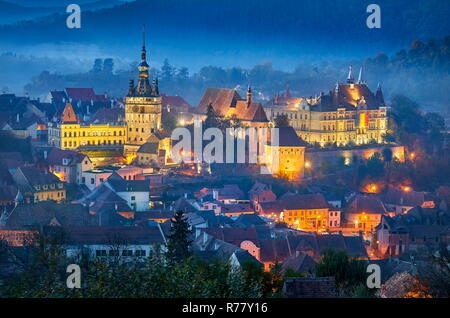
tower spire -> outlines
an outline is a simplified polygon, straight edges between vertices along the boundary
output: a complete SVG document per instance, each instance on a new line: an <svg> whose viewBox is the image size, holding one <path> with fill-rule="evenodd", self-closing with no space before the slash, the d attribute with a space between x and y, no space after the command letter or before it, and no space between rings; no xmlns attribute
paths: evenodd
<svg viewBox="0 0 450 318"><path fill-rule="evenodd" d="M362 84L362 76L363 68L361 65L358 78L358 84Z"/></svg>
<svg viewBox="0 0 450 318"><path fill-rule="evenodd" d="M252 102L252 92L251 87L252 86L248 85L247 94L246 92L246 97L247 105L249 106Z"/></svg>
<svg viewBox="0 0 450 318"><path fill-rule="evenodd" d="M147 63L146 58L145 35L145 26L143 26L142 35L142 44L141 57L141 61L138 67L139 71L139 76L137 85L136 90L137 95L143 96L147 96L150 94L151 86L150 88L149 77L149 66Z"/></svg>
<svg viewBox="0 0 450 318"><path fill-rule="evenodd" d="M347 79L347 83L351 83L350 84L354 83L354 78L352 72L352 67L350 64L349 69L349 71Z"/></svg>
<svg viewBox="0 0 450 318"><path fill-rule="evenodd" d="M378 81L377 90L375 96L377 100L380 105L384 105L385 101L384 102L384 97L382 91L381 85Z"/></svg>

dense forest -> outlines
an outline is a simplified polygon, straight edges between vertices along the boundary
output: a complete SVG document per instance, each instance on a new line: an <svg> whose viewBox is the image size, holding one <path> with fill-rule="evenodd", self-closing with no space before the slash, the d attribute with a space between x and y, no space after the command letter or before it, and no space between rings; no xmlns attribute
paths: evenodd
<svg viewBox="0 0 450 318"><path fill-rule="evenodd" d="M160 78L160 91L165 93L184 96L192 105L196 105L207 87L245 88L250 83L253 87L255 97L262 101L267 100L275 94L289 87L292 93L299 96L309 96L330 90L337 81L344 81L349 63L354 65L355 73L362 64L365 78L370 88L375 89L378 82L382 84L384 92L387 97L402 93L421 103L424 110L430 109L437 110L450 99L448 84L450 80L450 36L439 40L432 39L425 42L418 40L413 41L410 48L401 50L391 56L381 53L366 59L333 63L303 64L289 72L275 69L270 62L256 65L251 68L232 67L226 68L211 65L202 67L198 72L190 73L187 66L174 67L167 58L161 67L151 69L151 76ZM54 89L62 89L66 87L94 87L98 93L106 92L112 96L119 97L125 94L130 76L137 76L137 63L130 64L129 69L114 70L114 59L96 59L90 71L68 74L44 71L25 86L25 91L34 96L43 95Z"/></svg>

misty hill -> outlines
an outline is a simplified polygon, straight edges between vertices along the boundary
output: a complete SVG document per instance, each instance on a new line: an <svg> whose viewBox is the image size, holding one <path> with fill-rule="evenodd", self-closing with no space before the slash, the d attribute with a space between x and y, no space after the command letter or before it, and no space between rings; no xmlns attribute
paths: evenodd
<svg viewBox="0 0 450 318"><path fill-rule="evenodd" d="M447 18L450 14L450 2L439 0L399 0L395 1L383 0L378 1L382 9L382 29L368 29L366 25L366 6L374 1L368 0L348 0L344 1L328 0L266 0L191 0L187 1L173 0L138 0L115 7L92 12L85 12L82 16L82 28L78 30L70 30L65 27L66 15L58 15L36 21L21 22L17 26L0 26L0 40L7 43L35 44L53 42L95 43L104 46L113 46L126 51L130 45L136 46L142 23L146 24L151 42L166 48L170 47L183 51L222 53L251 50L269 50L270 55L279 54L294 56L321 54L325 52L339 56L360 56L372 54L375 52L396 50L418 38L443 37L450 34L450 25Z"/></svg>
<svg viewBox="0 0 450 318"><path fill-rule="evenodd" d="M247 83L251 83L255 99L266 101L289 87L294 96L313 96L333 89L336 82L345 81L350 61L344 61L337 63L303 64L288 72L276 69L269 63L260 64L246 69L236 67L226 68L215 66L204 66L197 72L190 74L187 67L174 67L167 59L161 68L151 68L151 76L160 78L160 91L172 95L180 95L196 106L206 87L218 87L237 88L244 96ZM369 58L362 59L353 64L356 76L361 65L363 65L363 79L373 91L378 83L382 83L384 95L388 101L392 95L403 94L421 103L423 109L443 110L447 106L450 95L448 88L450 81L450 36L443 39L424 41L414 40L410 47L399 51L391 56L381 53ZM130 69L113 71L110 67L102 68L102 59L97 59L90 72L80 72L64 75L54 72L43 72L26 85L25 90L33 96L44 96L51 90L69 87L93 87L97 91L105 92L114 97L121 97L126 93L127 85L131 71L136 76L136 63L130 64Z"/></svg>

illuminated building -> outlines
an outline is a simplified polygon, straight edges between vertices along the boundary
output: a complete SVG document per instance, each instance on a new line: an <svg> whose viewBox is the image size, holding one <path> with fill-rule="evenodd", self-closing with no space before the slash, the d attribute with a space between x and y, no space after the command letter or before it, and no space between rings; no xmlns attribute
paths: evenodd
<svg viewBox="0 0 450 318"><path fill-rule="evenodd" d="M354 196L349 203L345 210L345 218L348 224L356 231L370 232L374 230L375 228L380 222L383 215L388 215L385 207L381 200L377 196L371 195L358 195L360 194Z"/></svg>
<svg viewBox="0 0 450 318"><path fill-rule="evenodd" d="M36 202L50 200L58 202L66 199L66 190L61 180L55 175L46 171L41 171L33 167L19 167L13 175L13 178L25 200L29 202Z"/></svg>
<svg viewBox="0 0 450 318"><path fill-rule="evenodd" d="M240 122L243 126L259 128L269 127L269 121L267 118L261 103L255 102L252 96L252 91L249 86L244 100L234 89L216 88L208 88L205 92L201 100L194 113L194 119L201 120L205 120L209 105L212 107L217 116L229 119L235 119Z"/></svg>
<svg viewBox="0 0 450 318"><path fill-rule="evenodd" d="M149 66L146 60L146 54L145 41L144 38L141 53L141 61L138 67L139 71L138 84L134 86L134 80L130 80L130 83L127 96L125 98L125 117L127 125L127 141L124 150L126 155L130 153L135 154L142 144L147 142L151 135L161 129L162 100L159 92L157 79L153 80L151 86L149 80Z"/></svg>
<svg viewBox="0 0 450 318"><path fill-rule="evenodd" d="M60 180L64 182L82 184L82 172L93 168L92 162L88 156L83 154L76 151L68 150L62 150L57 148L53 148L47 156L47 160L49 171L56 175Z"/></svg>
<svg viewBox="0 0 450 318"><path fill-rule="evenodd" d="M360 70L358 82L354 81L351 66L346 83L337 83L335 89L326 94L322 93L318 96L307 98L292 98L287 92L282 98L278 95L268 104L263 107L268 117L273 123L276 117L286 115L290 124L301 138L308 143L324 146L329 143L334 143L338 146L345 146L352 143L357 145L366 144L372 141L382 143L382 136L387 130L387 110L380 84L375 94L370 90L362 78L362 69Z"/></svg>
<svg viewBox="0 0 450 318"><path fill-rule="evenodd" d="M266 146L266 150L267 154L266 157L268 161L267 165L271 170L274 176L283 178L293 182L300 182L304 175L304 171L305 163L304 163L306 143L299 138L292 127L278 127L279 140L278 145L273 145L271 144Z"/></svg>
<svg viewBox="0 0 450 318"><path fill-rule="evenodd" d="M330 206L322 194L319 193L315 194L286 194L279 199L284 202L283 215L283 221L293 228L308 231L326 231L329 227L329 214ZM337 209L332 208L333 211Z"/></svg>
<svg viewBox="0 0 450 318"><path fill-rule="evenodd" d="M116 146L123 145L126 140L126 126L123 118L116 122L104 123L85 123L77 116L76 116L71 104L67 103L60 121L56 123L50 122L48 126L49 134L49 144L57 147L61 149L77 149L83 146Z"/></svg>

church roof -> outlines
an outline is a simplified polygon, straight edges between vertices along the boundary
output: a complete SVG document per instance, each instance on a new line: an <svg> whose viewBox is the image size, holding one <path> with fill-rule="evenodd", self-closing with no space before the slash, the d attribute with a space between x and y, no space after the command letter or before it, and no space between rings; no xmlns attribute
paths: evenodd
<svg viewBox="0 0 450 318"><path fill-rule="evenodd" d="M61 120L62 123L77 123L78 121L78 117L76 116L71 103L67 103L62 115Z"/></svg>
<svg viewBox="0 0 450 318"><path fill-rule="evenodd" d="M330 91L329 94L323 94L316 98L312 103L313 110L324 111L334 111L338 108L344 108L351 110L359 106L367 107L367 109L377 109L382 106L384 106L384 102L381 91L375 95L368 87L365 83L339 83L334 90Z"/></svg>
<svg viewBox="0 0 450 318"><path fill-rule="evenodd" d="M206 114L209 105L212 105L213 109L219 116L228 117L236 116L236 118L247 121L268 122L264 109L260 103L252 101L248 102L239 95L234 89L218 88L208 88L205 92L196 110L199 113Z"/></svg>
<svg viewBox="0 0 450 318"><path fill-rule="evenodd" d="M295 131L294 127L289 126L287 127L278 127L279 141L278 145L280 146L278 147L306 147L307 143L300 138Z"/></svg>

